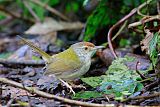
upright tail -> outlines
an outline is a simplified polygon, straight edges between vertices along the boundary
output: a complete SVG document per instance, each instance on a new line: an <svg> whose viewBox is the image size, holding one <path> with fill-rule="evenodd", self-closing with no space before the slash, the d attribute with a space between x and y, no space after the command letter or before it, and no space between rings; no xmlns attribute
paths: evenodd
<svg viewBox="0 0 160 107"><path fill-rule="evenodd" d="M44 60L44 61L49 62L50 61L52 57L48 54L42 50L38 47L28 40L19 36L18 36L23 42L29 46L34 50L40 54Z"/></svg>

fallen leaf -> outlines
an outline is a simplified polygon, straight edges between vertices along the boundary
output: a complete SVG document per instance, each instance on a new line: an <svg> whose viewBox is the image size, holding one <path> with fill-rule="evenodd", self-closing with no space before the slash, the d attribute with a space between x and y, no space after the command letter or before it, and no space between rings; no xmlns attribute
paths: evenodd
<svg viewBox="0 0 160 107"><path fill-rule="evenodd" d="M16 97L21 96L33 96L33 95L24 90L17 88L9 86L8 86L4 88L6 89L4 90L2 90L2 97L7 97L5 96L11 95L11 98L15 97L16 94Z"/></svg>
<svg viewBox="0 0 160 107"><path fill-rule="evenodd" d="M153 33L151 33L149 29L146 29L145 31L146 35L144 39L139 43L144 46L141 46L142 51L144 51L145 50L148 55L149 53L150 41L151 41L153 37Z"/></svg>
<svg viewBox="0 0 160 107"><path fill-rule="evenodd" d="M38 80L37 85L39 88L39 89L44 90L42 89L47 89L47 91L52 90L54 91L58 86L58 85L60 82L56 77L50 76L51 77L45 76L43 76Z"/></svg>
<svg viewBox="0 0 160 107"><path fill-rule="evenodd" d="M101 81L102 83L103 78L99 76L100 77L93 77L81 78L82 81L94 88L96 88L99 84L100 86Z"/></svg>
<svg viewBox="0 0 160 107"><path fill-rule="evenodd" d="M128 61L125 63L127 66L128 67L132 70L136 70L136 63L139 62L139 65L137 66L137 70L147 70L150 66L150 61L147 57L139 55L133 54L134 53L129 53L124 51L118 50L116 50L116 55L117 53L118 57L122 57L127 56L132 57L135 59L132 61ZM106 49L102 51L101 54L99 54L101 60L105 63L107 67L111 65L111 64L114 59L114 57L110 50L111 49Z"/></svg>
<svg viewBox="0 0 160 107"><path fill-rule="evenodd" d="M139 76L135 70L130 70L125 64L125 62L133 61L134 60L133 58L125 57L123 58L118 58L112 62L112 66L111 64L106 72L106 75L105 75L100 87L100 90L105 93L108 94L114 94L115 96L115 100L123 100L124 96L128 95L132 95L135 92L142 90L143 86L144 85L136 80L140 79L141 80L140 76ZM145 71L140 71L142 74L142 72L145 73Z"/></svg>
<svg viewBox="0 0 160 107"><path fill-rule="evenodd" d="M74 96L71 97L74 99L87 99L101 97L102 95L102 93L95 91L84 91L76 93Z"/></svg>
<svg viewBox="0 0 160 107"><path fill-rule="evenodd" d="M49 18L49 17L45 19L43 23L37 23L35 24L24 33L29 34L35 34L44 35L55 31L70 30L82 29L84 26L85 25L79 22L71 22L57 21L52 18Z"/></svg>

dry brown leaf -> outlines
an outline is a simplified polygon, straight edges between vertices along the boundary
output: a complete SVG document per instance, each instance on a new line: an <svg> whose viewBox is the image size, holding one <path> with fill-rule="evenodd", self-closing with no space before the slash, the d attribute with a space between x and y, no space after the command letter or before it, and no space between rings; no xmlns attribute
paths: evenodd
<svg viewBox="0 0 160 107"><path fill-rule="evenodd" d="M20 58L23 58L28 50L30 48L26 45L21 47L11 55L8 57L8 60L12 59L19 60L17 59L23 60Z"/></svg>
<svg viewBox="0 0 160 107"><path fill-rule="evenodd" d="M131 53L126 51L120 50L115 50L115 51L118 56L118 57L122 57L122 58L126 56L134 58L134 61L130 62L125 62L125 65L132 70L137 70L135 69L140 70L147 70L150 66L150 61L147 57L134 54ZM100 59L104 62L107 67L111 65L111 64L114 59L114 57L112 53L111 54L111 50L106 48L107 49L105 49L100 53L102 54L99 54ZM136 64L138 61L139 63L138 67ZM136 69L136 65L137 67Z"/></svg>
<svg viewBox="0 0 160 107"><path fill-rule="evenodd" d="M147 54L149 54L149 44L153 37L153 33L151 33L149 29L146 29L145 31L146 35L144 39L139 43L144 46L141 46L142 51L146 51Z"/></svg>
<svg viewBox="0 0 160 107"><path fill-rule="evenodd" d="M85 25L79 22L71 22L57 21L52 18L49 18L49 17L45 19L43 23L37 23L35 24L31 27L24 33L29 34L36 34L43 35L47 34L51 32L65 30L69 30L82 29L84 26Z"/></svg>
<svg viewBox="0 0 160 107"><path fill-rule="evenodd" d="M24 90L17 88L9 86L8 86L4 88L6 89L4 90L2 90L2 96L4 97L10 95L11 95L11 97L25 96L33 96L33 95Z"/></svg>

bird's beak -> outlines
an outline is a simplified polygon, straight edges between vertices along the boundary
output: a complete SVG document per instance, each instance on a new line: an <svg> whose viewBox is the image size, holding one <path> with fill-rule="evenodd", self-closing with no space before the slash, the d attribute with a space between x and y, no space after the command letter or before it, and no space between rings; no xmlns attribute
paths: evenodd
<svg viewBox="0 0 160 107"><path fill-rule="evenodd" d="M101 49L106 47L103 46L95 46L94 49L95 50Z"/></svg>

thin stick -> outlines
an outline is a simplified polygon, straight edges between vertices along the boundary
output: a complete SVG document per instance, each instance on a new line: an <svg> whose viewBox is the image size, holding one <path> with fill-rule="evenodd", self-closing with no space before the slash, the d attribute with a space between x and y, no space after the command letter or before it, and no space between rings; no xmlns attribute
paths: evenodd
<svg viewBox="0 0 160 107"><path fill-rule="evenodd" d="M123 23L125 23L123 22L132 16L137 12L137 9L139 9L139 10L145 6L148 5L146 4L150 2L153 0L148 0L148 2L145 2L142 4L137 8L135 8L132 10L131 11L128 15L125 16L114 25L110 28L108 33L108 37L107 40L108 38L109 47L115 59L116 58L117 58L116 52L115 51L112 45L112 44L111 40L113 31Z"/></svg>
<svg viewBox="0 0 160 107"><path fill-rule="evenodd" d="M28 22L33 23L35 23L35 21L30 19L28 19L24 17L22 17L19 13L15 13L14 11L14 13L8 10L7 10L2 6L0 6L0 11L1 11L15 18L21 19Z"/></svg>
<svg viewBox="0 0 160 107"><path fill-rule="evenodd" d="M133 28L143 24L149 22L153 20L160 20L160 15L155 15L157 16L153 16L144 20L145 19L139 20L141 21L135 22L133 23L128 25L128 28Z"/></svg>
<svg viewBox="0 0 160 107"><path fill-rule="evenodd" d="M112 38L112 42L113 41L116 39L126 26L128 21L127 19L118 31ZM108 41L107 43L102 44L103 46L107 46L108 45Z"/></svg>
<svg viewBox="0 0 160 107"><path fill-rule="evenodd" d="M111 40L112 36L112 32L125 21L136 13L137 9L136 8L134 9L127 15L120 20L114 25L109 29L108 36L108 40L109 48L110 48L112 53L115 58L117 58L117 56L113 47L112 44Z"/></svg>
<svg viewBox="0 0 160 107"><path fill-rule="evenodd" d="M7 16L6 18L0 21L0 25L5 25L11 22L14 18L10 16Z"/></svg>
<svg viewBox="0 0 160 107"><path fill-rule="evenodd" d="M39 18L29 5L26 1L22 0L23 3L29 11L34 18L35 18L36 22L40 22L40 19Z"/></svg>
<svg viewBox="0 0 160 107"><path fill-rule="evenodd" d="M139 74L142 79L146 79L146 77L142 74L139 72L138 67L139 61L137 61L136 66L136 70L137 74Z"/></svg>
<svg viewBox="0 0 160 107"><path fill-rule="evenodd" d="M157 1L157 11L160 16L160 1Z"/></svg>
<svg viewBox="0 0 160 107"><path fill-rule="evenodd" d="M128 20L126 20L123 25L122 25L118 31L115 35L114 37L113 35L112 41L116 39L125 27L126 27Z"/></svg>
<svg viewBox="0 0 160 107"><path fill-rule="evenodd" d="M147 1L140 5L137 9L138 16L139 15L144 17L148 17L150 15L145 15L140 12L140 10L150 3L152 0L147 0Z"/></svg>
<svg viewBox="0 0 160 107"><path fill-rule="evenodd" d="M15 87L17 87L25 90L31 93L33 93L39 95L39 96L51 99L55 99L58 100L71 104L83 106L98 107L114 107L118 105L112 104L100 104L85 102L78 101L69 99L54 95L41 91L33 87L25 87L27 86L23 87L23 85L17 82L10 80L6 78L0 78L0 82L7 84L9 84Z"/></svg>
<svg viewBox="0 0 160 107"><path fill-rule="evenodd" d="M160 92L159 92L145 96L140 96L129 98L123 101L126 101L124 102L132 100L145 99L145 100L150 98L159 97L160 96Z"/></svg>
<svg viewBox="0 0 160 107"><path fill-rule="evenodd" d="M44 66L45 64L46 63L42 60L38 61L32 60L12 60L0 59L0 64L4 65L5 66L11 66L18 65L22 65L27 66L25 65L32 66Z"/></svg>
<svg viewBox="0 0 160 107"><path fill-rule="evenodd" d="M7 107L11 107L12 102L13 104L14 98L11 98L8 102L6 106Z"/></svg>
<svg viewBox="0 0 160 107"><path fill-rule="evenodd" d="M63 19L63 20L70 21L70 19L66 17L66 16L59 12L55 9L46 4L43 3L38 0L29 0L32 2L46 9L56 15Z"/></svg>

